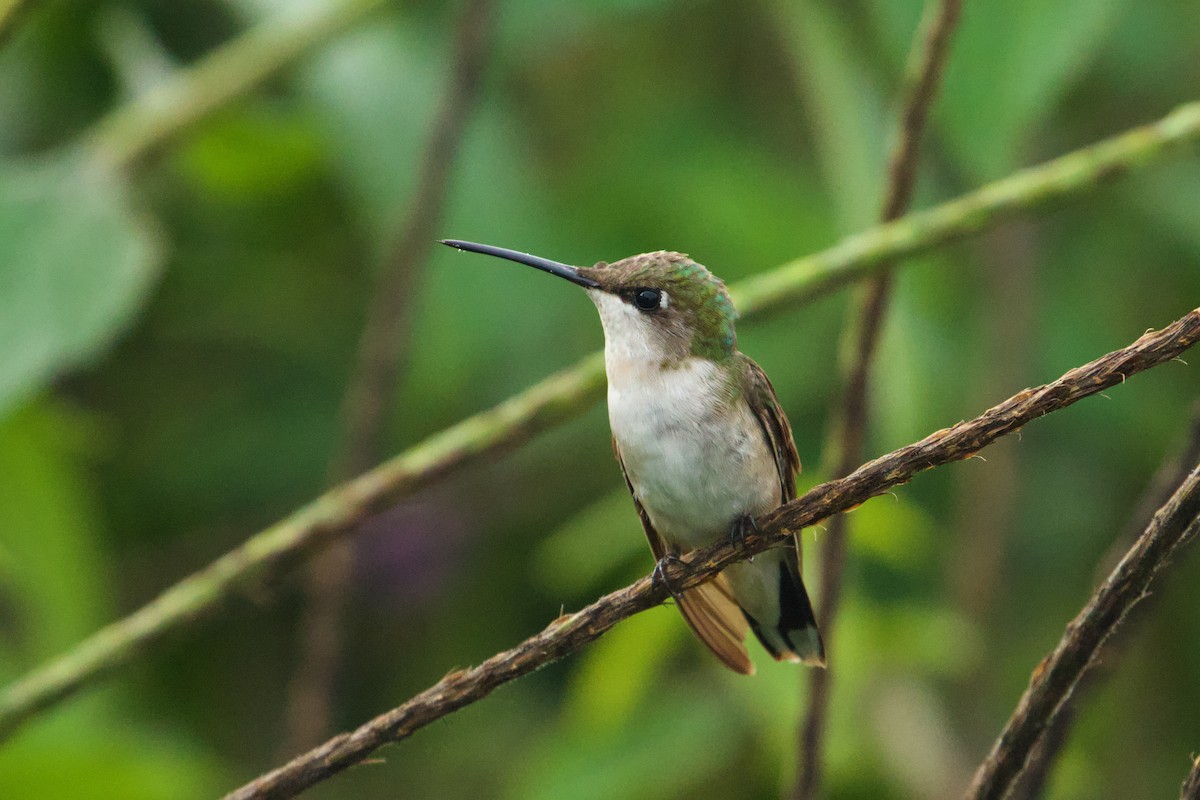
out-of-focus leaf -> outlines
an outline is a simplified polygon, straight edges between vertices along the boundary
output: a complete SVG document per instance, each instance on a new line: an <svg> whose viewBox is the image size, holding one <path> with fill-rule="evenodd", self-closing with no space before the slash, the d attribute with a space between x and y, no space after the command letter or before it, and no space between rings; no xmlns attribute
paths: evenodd
<svg viewBox="0 0 1200 800"><path fill-rule="evenodd" d="M1123 193L1139 211L1145 215L1146 222L1189 247L1195 255L1200 256L1200 225L1197 220L1196 206L1200 201L1200 162L1193 159L1171 165L1170 169L1157 170L1137 181L1129 192ZM1197 272L1193 271L1189 274L1195 278Z"/></svg>
<svg viewBox="0 0 1200 800"><path fill-rule="evenodd" d="M848 232L866 227L877 218L886 160L883 103L877 87L858 56L857 43L828 5L816 2L795 3L773 2L772 7L791 57L791 63L815 133L828 192L833 199L842 232Z"/></svg>
<svg viewBox="0 0 1200 800"><path fill-rule="evenodd" d="M672 609L659 608L640 614L620 624L587 649L577 670L573 673L564 711L567 723L581 734L602 737L636 721L646 706L654 702L653 695L665 674L668 664L690 633L680 615Z"/></svg>
<svg viewBox="0 0 1200 800"><path fill-rule="evenodd" d="M231 114L227 114L207 125L179 154L179 163L196 184L225 199L235 201L249 196L280 195L297 191L324 159L319 138L304 121L253 107Z"/></svg>
<svg viewBox="0 0 1200 800"><path fill-rule="evenodd" d="M159 729L148 728L135 730L92 724L69 729L55 725L53 730L40 730L8 744L0 754L0 796L11 798L70 798L74 800L169 800L215 796L228 787L229 779L209 755Z"/></svg>
<svg viewBox="0 0 1200 800"><path fill-rule="evenodd" d="M604 578L621 566L629 563L636 554L644 552L646 568L650 568L651 557L632 501L626 491L612 493L582 510L542 542L533 556L533 569L538 579L554 593L577 594L600 586Z"/></svg>
<svg viewBox="0 0 1200 800"><path fill-rule="evenodd" d="M0 677L13 678L19 671L57 653L105 621L111 608L106 566L96 547L100 512L88 483L87 467L96 434L90 421L64 409L43 403L24 407L0 426L0 530L0 546L5 554L0 566L0 613L3 617L0 640Z"/></svg>
<svg viewBox="0 0 1200 800"><path fill-rule="evenodd" d="M0 416L16 402L61 372L98 354L124 328L146 298L159 264L160 248L145 222L132 211L121 179L95 167L76 154L38 163L9 163L0 165L0 242L4 242L0 268Z"/></svg>
<svg viewBox="0 0 1200 800"><path fill-rule="evenodd" d="M763 760L759 768L764 774L777 777L774 796L783 796L794 783L796 766L796 750L805 699L802 688L807 682L804 668L791 663L774 661L750 635L747 643L757 671L750 680L730 672L721 674L730 694L739 700L731 714L741 714L740 727L754 741L753 750Z"/></svg>
<svg viewBox="0 0 1200 800"><path fill-rule="evenodd" d="M62 651L111 617L110 572L97 542L102 514L87 481L99 435L92 420L45 400L22 408L0 427L0 546L4 554L0 564L0 680L8 680L40 661ZM213 795L219 788L212 759L160 730L145 734L117 710L110 693L91 694L77 699L31 724L30 729L0 750L0 797L81 798L168 798Z"/></svg>
<svg viewBox="0 0 1200 800"><path fill-rule="evenodd" d="M535 800L567 797L577 800L608 798L657 798L682 796L721 770L721 766L737 754L721 731L727 731L728 715L723 698L711 692L695 692L696 686L688 690L667 690L640 708L635 721L624 727L620 734L598 742L586 734L560 736L546 742L543 752L527 752L528 761L508 797Z"/></svg>
<svg viewBox="0 0 1200 800"><path fill-rule="evenodd" d="M1099 54L1125 4L1125 0L974 0L965 4L934 113L958 159L976 180L994 179L1021 159L1020 150L1070 87ZM914 19L921 2L901 3L877 0L870 18L894 58L903 59L912 30L900 21Z"/></svg>
<svg viewBox="0 0 1200 800"><path fill-rule="evenodd" d="M854 548L866 557L873 558L898 569L912 569L928 562L933 547L932 521L910 497L894 492L873 499L848 513L853 524Z"/></svg>
<svg viewBox="0 0 1200 800"><path fill-rule="evenodd" d="M866 620L869 640L874 651L879 659L897 668L907 668L922 674L947 676L963 675L975 665L983 651L982 644L975 629L962 615L951 609L930 605L907 604L903 606L873 606Z"/></svg>
<svg viewBox="0 0 1200 800"><path fill-rule="evenodd" d="M340 177L361 206L367 226L381 247L386 246L398 228L421 165L420 155L443 82L444 41L420 35L414 28L378 21L351 33L315 56L304 72L304 84L320 112L318 118L331 145L330 154Z"/></svg>

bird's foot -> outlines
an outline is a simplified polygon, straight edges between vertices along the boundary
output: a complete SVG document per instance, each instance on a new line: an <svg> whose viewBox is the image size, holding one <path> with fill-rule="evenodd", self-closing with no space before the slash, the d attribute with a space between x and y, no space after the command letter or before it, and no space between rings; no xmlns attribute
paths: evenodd
<svg viewBox="0 0 1200 800"><path fill-rule="evenodd" d="M661 583L668 593L678 604L682 593L678 591L666 576L664 568L668 565L673 565L680 566L686 563L677 554L667 554L658 560L652 574L652 581L655 583Z"/></svg>
<svg viewBox="0 0 1200 800"><path fill-rule="evenodd" d="M740 517L736 520L731 528L729 535L729 539L732 544L738 547L744 547L748 536L752 534L757 534L762 532L753 516L747 514ZM749 556L748 561L753 562L755 556Z"/></svg>

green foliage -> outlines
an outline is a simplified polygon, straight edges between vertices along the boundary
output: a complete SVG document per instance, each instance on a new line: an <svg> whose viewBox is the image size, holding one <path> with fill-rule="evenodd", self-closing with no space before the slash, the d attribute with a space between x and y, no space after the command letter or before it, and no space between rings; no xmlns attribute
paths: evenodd
<svg viewBox="0 0 1200 800"><path fill-rule="evenodd" d="M6 356L0 364L0 415L67 368L75 367L105 348L126 325L148 296L159 260L159 247L153 236L130 208L121 180L87 163L77 152L36 164L10 163L0 166L0 238L6 250L0 266L0 340L6 343Z"/></svg>
<svg viewBox="0 0 1200 800"><path fill-rule="evenodd" d="M0 677L7 682L311 498L322 487L339 432L339 405L374 280L398 241L447 76L456 4L388 4L119 173L101 170L84 134L168 64L189 64L251 24L291 26L326 0L171 3L36 3L0 50ZM660 248L686 252L729 283L828 245L876 220L907 50L920 14L919 0L743 4L730 0L555 4L500 2L496 49L449 187L443 234L515 247L583 266ZM1083 601L1150 475L1178 439L1199 386L1195 368L1174 363L1028 428L1022 437L854 510L847 598L831 648L837 668L828 743L831 798L955 796L1042 657ZM868 452L879 453L962 419L1176 317L1200 299L1200 148L1027 221L918 259L899 272L876 374ZM625 622L578 656L505 689L312 792L319 797L778 797L794 779L802 674L757 652L754 679L726 675L667 608ZM598 410L490 466L466 470L371 522L361 541L338 689L337 726L349 727L652 568ZM299 591L262 584L209 622L181 633L0 746L0 797L211 797L279 761L285 686L295 667ZM1161 116L1194 93L1200 20L1192 2L968 1L924 147L916 205L930 205L1022 166ZM516 392L602 343L590 303L561 280L437 249L412 283L407 358L383 449L391 452ZM1109 684L1082 714L1048 798L1171 796L1198 747L1193 710L1200 702L1195 559L1183 560ZM739 346L765 367L794 426L808 486L816 482L845 300L834 298L738 327ZM131 29L162 52L120 46ZM134 27L108 26L105 15L123 9Z"/></svg>

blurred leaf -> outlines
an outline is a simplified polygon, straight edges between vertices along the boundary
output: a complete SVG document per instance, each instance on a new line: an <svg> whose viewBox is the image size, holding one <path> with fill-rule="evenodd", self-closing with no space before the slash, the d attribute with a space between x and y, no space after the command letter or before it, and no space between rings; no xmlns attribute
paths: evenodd
<svg viewBox="0 0 1200 800"><path fill-rule="evenodd" d="M624 621L589 647L573 675L565 700L564 716L568 724L581 734L603 737L637 721L646 705L654 703L653 695L665 676L668 665L690 633L684 621L675 609L656 608Z"/></svg>
<svg viewBox="0 0 1200 800"><path fill-rule="evenodd" d="M149 728L138 730L91 724L68 729L58 726L53 730L40 730L8 744L0 753L0 796L8 798L68 798L75 800L174 800L217 796L230 782L210 756L158 729Z"/></svg>
<svg viewBox="0 0 1200 800"><path fill-rule="evenodd" d="M4 615L0 627L0 675L8 678L69 646L108 618L112 604L108 589L108 570L97 544L101 515L88 480L96 433L91 422L56 405L41 403L24 407L0 426L0 538L4 559L0 563L0 612Z"/></svg>
<svg viewBox="0 0 1200 800"><path fill-rule="evenodd" d="M305 121L260 108L251 107L235 113L226 114L208 124L179 154L179 163L193 181L219 197L232 201L263 195L284 195L298 191L324 159L319 138Z"/></svg>
<svg viewBox="0 0 1200 800"><path fill-rule="evenodd" d="M0 265L0 340L6 344L0 363L0 416L22 398L63 371L95 356L121 332L147 297L160 260L160 247L145 223L134 214L120 178L100 170L77 156L61 155L49 162L0 164L0 238L6 250Z"/></svg>
<svg viewBox="0 0 1200 800"><path fill-rule="evenodd" d="M1158 229L1165 235L1174 238L1185 245L1195 254L1200 256L1200 224L1197 224L1196 207L1200 200L1200 163L1194 158L1137 178L1130 191L1122 193L1122 197L1130 200L1138 212L1144 215L1146 222ZM1195 154L1200 155L1200 148L1194 148Z"/></svg>
<svg viewBox="0 0 1200 800"><path fill-rule="evenodd" d="M343 180L362 210L367 228L380 248L389 244L403 217L419 167L421 153L443 80L442 40L421 35L415 28L379 21L354 31L316 55L305 70L304 84L321 114L317 117L330 144L330 155Z"/></svg>
<svg viewBox="0 0 1200 800"><path fill-rule="evenodd" d="M808 684L805 668L786 662L776 662L753 640L747 643L757 671L750 680L725 670L721 675L736 706L730 713L741 713L741 725L751 738L753 750L762 761L757 767L764 775L776 779L773 796L784 796L794 784L796 769L796 749L806 697L802 688Z"/></svg>
<svg viewBox="0 0 1200 800"><path fill-rule="evenodd" d="M1052 112L1063 95L1098 55L1126 3L1122 0L974 0L965 4L934 115L941 124L949 146L974 180L992 180L1023 159L1021 150ZM882 36L893 40L891 51L900 50L895 40L911 36L911 31L894 27L898 3L875 1L878 13L870 15Z"/></svg>
<svg viewBox="0 0 1200 800"><path fill-rule="evenodd" d="M788 46L796 79L810 113L828 193L833 199L841 229L845 233L867 227L877 219L886 161L883 103L878 88L859 55L858 44L829 5L818 2L789 3L778 0L771 5Z"/></svg>
<svg viewBox="0 0 1200 800"><path fill-rule="evenodd" d="M59 653L107 620L111 616L110 571L99 548L101 511L90 487L91 464L98 443L94 422L57 404L42 401L12 414L0 429L0 546L5 554L0 569L0 680L7 680L45 658ZM0 798L171 798L214 795L219 789L211 759L156 727L152 733L117 708L110 693L94 691L44 716L0 750Z"/></svg>
<svg viewBox="0 0 1200 800"><path fill-rule="evenodd" d="M898 669L906 668L921 674L946 677L966 675L976 665L983 652L982 641L972 624L958 611L934 605L894 604L887 606L873 605L865 621L868 627L868 636L879 659Z"/></svg>
<svg viewBox="0 0 1200 800"><path fill-rule="evenodd" d="M709 692L696 692L694 686L666 690L641 707L636 720L625 726L619 735L597 742L585 732L559 736L547 741L543 750L526 753L527 759L510 797L532 800L568 797L577 800L608 798L656 798L684 796L689 788L696 788L736 755L721 731L727 729L727 712L723 698Z"/></svg>
<svg viewBox="0 0 1200 800"><path fill-rule="evenodd" d="M619 567L629 563L638 554L645 554L645 568L650 569L652 559L631 499L626 491L611 493L585 508L540 543L533 557L533 570L537 578L553 593L574 595L598 588Z"/></svg>
<svg viewBox="0 0 1200 800"><path fill-rule="evenodd" d="M898 493L888 493L867 502L849 513L853 531L853 548L864 556L876 559L895 568L910 570L928 563L933 551L934 540L932 536L933 521L909 496Z"/></svg>

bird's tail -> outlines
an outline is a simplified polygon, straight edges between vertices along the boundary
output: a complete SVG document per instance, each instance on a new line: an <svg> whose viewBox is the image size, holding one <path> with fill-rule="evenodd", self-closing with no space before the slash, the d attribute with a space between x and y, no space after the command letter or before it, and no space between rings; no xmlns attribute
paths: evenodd
<svg viewBox="0 0 1200 800"><path fill-rule="evenodd" d="M778 561L779 583L779 615L773 623L757 620L746 613L751 628L766 650L777 660L795 661L811 666L825 667L825 650L813 609L799 571L798 559L793 551Z"/></svg>

